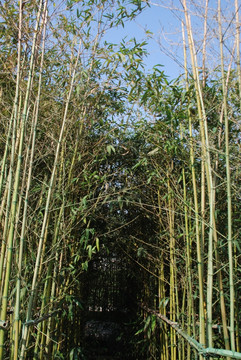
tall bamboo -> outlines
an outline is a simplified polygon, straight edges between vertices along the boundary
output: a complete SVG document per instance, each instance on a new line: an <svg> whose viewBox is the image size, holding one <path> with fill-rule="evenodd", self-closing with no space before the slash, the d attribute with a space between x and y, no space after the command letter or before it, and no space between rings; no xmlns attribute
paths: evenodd
<svg viewBox="0 0 241 360"><path fill-rule="evenodd" d="M192 292L193 286L192 282L191 261L191 252L190 239L188 221L188 216L187 195L187 191L186 180L185 171L184 166L182 170L183 188L184 209L185 225L185 234L186 252L187 284L186 288L188 289L183 293L187 293L187 307L188 311L187 316L187 332L190 337L192 334L191 329L191 325L194 320L193 318L192 320ZM187 344L187 359L191 358L190 357L190 346L191 345ZM182 138L182 134L181 132L181 136ZM183 312L184 314L184 310L183 308Z"/></svg>
<svg viewBox="0 0 241 360"><path fill-rule="evenodd" d="M45 279L43 294L41 304L40 316L43 316L48 309L49 314L53 309L53 304L55 293L52 293L53 283L55 287L56 281L56 268L59 255L58 240L61 228L61 224L65 206L65 202L63 198L63 200L55 221L54 234L51 246L51 251L50 260L48 263L46 281ZM46 344L50 343L50 332L47 333L47 323L54 321L51 318L39 324L38 329L37 336L35 344L34 359L43 359L44 355L45 346ZM58 187L57 192L60 193L63 185L63 178L64 156L64 146L61 152L61 157L59 170L58 183ZM40 351L38 350L40 345ZM66 187L68 188L68 183Z"/></svg>
<svg viewBox="0 0 241 360"><path fill-rule="evenodd" d="M17 151L16 137L17 135L17 124L19 120L19 116L21 109L21 96L19 99L20 89L21 55L22 39L21 41L22 33L22 1L20 1L19 6L19 16L18 39L18 48L17 67L17 71L16 86L15 95L13 107L13 112L12 116L10 120L8 136L2 165L0 192L1 194L3 184L4 168L5 168L8 150L9 144L9 137L12 133L10 166L9 167L7 193L7 204L5 212L5 222L3 235L3 239L1 248L0 263L0 285L2 289L3 283L2 279L4 278L3 273L3 269L6 253L6 249L7 239L9 227L9 215L11 203L11 196L13 177L14 173L15 155L15 151Z"/></svg>
<svg viewBox="0 0 241 360"><path fill-rule="evenodd" d="M182 172L183 189L184 211L184 222L185 236L184 236L186 248L186 263L187 281L186 292L184 289L183 296L183 300L182 313L186 312L185 311L185 295L187 295L187 332L190 337L192 334L192 323L195 328L195 324L194 317L192 320L192 316L194 311L193 307L192 294L193 287L192 276L191 251L191 236L189 233L189 227L188 218L189 216L188 211L187 194L186 177L185 172L185 168L183 165ZM185 40L183 22L182 24L182 29L184 49L184 62L186 81L186 90L188 90L187 76L186 57L186 47ZM191 352L191 348L189 344L187 344L186 358L190 360ZM182 340L182 358L185 359L184 353L185 349L184 340ZM183 127L181 124L180 139L183 140ZM191 116L189 112L188 117Z"/></svg>
<svg viewBox="0 0 241 360"><path fill-rule="evenodd" d="M194 155L194 150L192 130L192 119L191 114L189 108L188 113L189 128L190 144L190 157L192 177L193 195L194 199L195 221L195 227L196 245L197 251L198 271L199 293L199 314L200 322L199 333L200 343L204 345L206 344L205 327L204 294L203 271L203 266L204 268L203 262L202 249L200 236L199 219L199 210L197 190L196 179L196 175L194 163L195 158ZM182 25L183 40L184 48L184 63L186 82L186 90L188 90L188 83L187 64L186 47L184 30L184 26Z"/></svg>
<svg viewBox="0 0 241 360"><path fill-rule="evenodd" d="M240 56L240 27L239 14L239 10L240 6L238 6L238 0L235 0L235 4L236 22L236 58L237 68L238 78L239 92L240 112L241 110L241 77ZM236 345L237 351L240 351L240 347L239 330L240 326L239 325L239 320L237 298L237 293L236 295L235 304L236 304L235 308L236 314L235 316L236 320ZM236 268L237 270L238 263L237 250L235 244L234 246L234 253L235 269L235 273L237 273Z"/></svg>
<svg viewBox="0 0 241 360"><path fill-rule="evenodd" d="M209 0L206 0L205 5L204 23L204 33L203 40L202 57L202 70L203 74L202 75L203 77L202 82L202 86L205 87L206 81L206 75L207 77L206 70L206 52L207 34L207 22L208 8Z"/></svg>
<svg viewBox="0 0 241 360"><path fill-rule="evenodd" d="M160 256L159 280L159 309L160 313L166 315L166 301L165 278L164 269L163 250ZM167 327L165 323L161 335L161 360L169 360L168 341ZM160 227L162 223L161 206L161 190L159 187L157 192L158 198L158 210L159 214L158 217L160 225Z"/></svg>
<svg viewBox="0 0 241 360"><path fill-rule="evenodd" d="M225 82L224 64L223 45L222 25L221 14L221 2L222 1L218 0L218 12L219 34L221 61L222 86L223 90L223 103L225 126L225 153L226 165L227 199L228 227L228 235L227 239L228 243L229 270L229 277L230 299L230 328L231 350L235 352L235 338L234 319L235 313L234 308L235 298L234 293L233 256L233 251L232 228L232 207L231 184L231 177L230 175L231 171L230 167L229 142L229 123L227 105L227 88Z"/></svg>
<svg viewBox="0 0 241 360"><path fill-rule="evenodd" d="M174 226L174 204L172 190L170 184L170 174L168 174L167 182L168 194L168 220L170 239L170 319L175 322L176 320L176 298L175 289L176 285L175 276L175 249ZM171 357L172 360L176 360L177 352L176 344L177 338L176 332L172 329L170 329L170 335ZM173 168L173 164L171 164L171 169Z"/></svg>
<svg viewBox="0 0 241 360"><path fill-rule="evenodd" d="M236 23L236 60L238 77L239 91L240 111L241 109L241 76L240 57L240 28L239 15L239 11L238 0L235 0L235 5Z"/></svg>
<svg viewBox="0 0 241 360"><path fill-rule="evenodd" d="M6 169L6 162L10 146L11 135L13 128L12 130L13 125L14 113L12 113L11 116L9 124L7 137L5 147L4 153L1 165L0 184L0 200L2 195L3 189L3 185L5 177ZM15 98L17 98L19 94L15 94ZM18 85L15 86L18 87Z"/></svg>
<svg viewBox="0 0 241 360"><path fill-rule="evenodd" d="M46 230L47 222L49 213L50 203L53 194L54 188L55 175L56 173L62 141L66 125L69 105L72 94L75 78L76 69L78 64L80 54L81 42L80 43L74 68L72 75L71 82L66 102L62 124L57 145L54 162L51 175L45 208L44 217L43 219L41 232L38 247L37 254L32 282L31 291L29 299L27 312L26 317L26 322L30 320L32 315L33 300L36 294L36 287L37 279L39 272L40 259L42 254L42 249L43 245L44 237ZM25 359L26 342L28 337L28 327L25 323L23 326L22 346L21 348L20 359Z"/></svg>
<svg viewBox="0 0 241 360"><path fill-rule="evenodd" d="M28 108L30 92L33 75L35 55L36 45L38 30L42 8L42 4L40 1L38 12L32 46L30 62L28 80L23 111L21 119L21 128L19 141L19 145L18 158L15 176L14 188L12 197L11 212L10 227L8 236L7 251L7 261L6 272L4 282L4 286L2 303L1 314L1 319L5 321L6 319L8 297L8 293L10 276L12 264L13 248L13 244L15 223L15 219L17 207L17 201L21 170L22 162L22 157L26 124ZM3 352L5 332L0 328L0 358L4 357L3 356Z"/></svg>
<svg viewBox="0 0 241 360"><path fill-rule="evenodd" d="M39 75L39 79L38 92L36 102L36 107L35 111L33 115L33 133L31 153L30 160L29 170L26 188L25 196L25 200L23 214L22 226L20 240L20 246L18 258L18 267L17 278L16 291L15 314L14 312L15 318L14 329L15 333L14 340L14 360L18 359L19 342L20 322L20 301L21 279L22 267L25 232L27 215L29 190L30 190L32 175L32 171L34 158L36 137L37 125L39 110L40 97L42 81L43 64L44 58L45 40L46 30L47 8L47 1L45 1L43 13L44 21L42 50L40 68Z"/></svg>
<svg viewBox="0 0 241 360"><path fill-rule="evenodd" d="M186 0L184 0L183 3L186 21L186 25L188 34L189 46L191 57L195 87L197 104L199 120L200 124L200 131L201 137L202 149L204 156L207 182L209 199L209 230L208 253L208 265L207 288L207 333L208 343L209 347L212 347L213 340L212 331L212 310L213 304L213 231L215 219L214 216L214 192L212 174L212 170L210 156L210 151L208 129L206 116L202 93L199 76L196 56L194 42L193 40L191 23L186 4Z"/></svg>
<svg viewBox="0 0 241 360"><path fill-rule="evenodd" d="M206 191L205 170L205 157L203 152L202 151L201 168L201 254L203 259L204 254L205 236L205 221L206 199ZM206 61L206 56L207 34L207 30L208 10L209 0L206 0L205 4L204 23L204 33L203 37L202 56L202 87L205 88L207 78ZM204 266L202 266L202 277L204 277Z"/></svg>

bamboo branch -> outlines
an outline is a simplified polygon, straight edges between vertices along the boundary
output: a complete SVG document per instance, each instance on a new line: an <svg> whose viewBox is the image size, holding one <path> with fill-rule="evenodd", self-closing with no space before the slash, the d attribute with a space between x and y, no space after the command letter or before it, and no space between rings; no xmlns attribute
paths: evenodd
<svg viewBox="0 0 241 360"><path fill-rule="evenodd" d="M177 322L174 322L169 319L165 316L153 310L141 305L142 308L144 309L148 312L153 314L169 325L171 327L191 345L198 353L198 354L203 356L206 358L219 356L228 357L235 359L241 359L241 353L229 350L212 348L213 347L204 348L198 341L191 337L179 326Z"/></svg>
<svg viewBox="0 0 241 360"><path fill-rule="evenodd" d="M43 317L40 317L34 320L29 320L23 324L26 326L31 326L36 325L51 317L52 317L56 314L61 312L61 309L57 309L50 313L42 316Z"/></svg>

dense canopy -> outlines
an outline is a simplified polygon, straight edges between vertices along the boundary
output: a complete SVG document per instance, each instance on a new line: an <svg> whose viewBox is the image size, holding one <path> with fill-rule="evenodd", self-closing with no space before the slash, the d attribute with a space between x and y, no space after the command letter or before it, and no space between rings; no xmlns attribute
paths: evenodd
<svg viewBox="0 0 241 360"><path fill-rule="evenodd" d="M239 9L237 0L229 14L224 12L224 3L219 1L215 10L207 3L180 1L180 9L175 7L169 11L176 12L182 36L183 61L181 77L170 80L161 66L157 64L149 73L145 70L147 39L140 42L130 36L118 43L107 41L106 33L115 28L119 29L137 18L152 3L137 0L41 1L8 0L0 3L0 126L1 130L0 153L0 232L1 236L0 265L0 359L146 359L177 360L218 357L241 359L240 346L240 238L241 232L240 151L241 81L239 45L240 41ZM216 64L209 63L209 45L214 47ZM190 23L197 11L199 34ZM211 40L212 29L218 29Z"/></svg>

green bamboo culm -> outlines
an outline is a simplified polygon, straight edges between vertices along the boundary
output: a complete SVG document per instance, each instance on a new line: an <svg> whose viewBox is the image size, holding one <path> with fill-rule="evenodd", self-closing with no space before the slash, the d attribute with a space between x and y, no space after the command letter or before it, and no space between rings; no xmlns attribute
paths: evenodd
<svg viewBox="0 0 241 360"><path fill-rule="evenodd" d="M235 0L235 4L236 22L236 57L237 71L238 77L239 97L239 106L241 112L241 77L240 56L240 29L239 10L240 6L238 6L238 0ZM240 351L240 343L239 328L240 330L239 321L239 310L237 305L235 308L236 315L235 313L236 323L236 347L237 351ZM237 273L238 263L238 259L236 251L236 245L234 245L235 257L235 274ZM236 306L237 304L237 293L236 295Z"/></svg>
<svg viewBox="0 0 241 360"><path fill-rule="evenodd" d="M223 47L222 23L221 16L221 0L218 0L218 12L219 34L220 49L221 59L221 66L223 98L223 103L225 126L225 148L226 170L226 175L227 197L227 205L228 227L228 234L227 238L228 246L229 280L230 298L230 334L231 350L235 352L235 334L234 321L235 313L234 306L235 302L234 287L233 261L233 251L232 228L232 207L231 184L231 176L229 148L229 124L227 104L227 84L225 84L224 62Z"/></svg>
<svg viewBox="0 0 241 360"><path fill-rule="evenodd" d="M227 358L238 359L236 360L241 360L241 353L229 350L223 349L218 349L210 347L204 348L197 340L190 336L175 322L174 322L162 314L156 312L148 308L144 308L147 312L155 314L155 316L159 318L173 329L175 330L175 332L185 339L192 347L192 348L196 350L197 354L209 359L212 358L216 358L220 356Z"/></svg>
<svg viewBox="0 0 241 360"><path fill-rule="evenodd" d="M33 164L35 148L37 122L38 118L41 87L43 67L44 56L45 44L46 28L47 10L47 1L45 1L43 13L43 39L41 59L40 69L39 76L39 81L38 92L36 102L36 107L35 111L33 115L33 135L32 140L29 170L26 189L25 196L22 225L21 231L19 251L18 262L18 268L16 288L16 296L14 318L14 354L12 354L14 360L18 360L19 345L20 323L20 301L21 279L22 267L25 232L27 215L28 203L29 190L30 190L32 175Z"/></svg>
<svg viewBox="0 0 241 360"><path fill-rule="evenodd" d="M183 1L183 4L185 12L186 24L188 32L189 46L193 71L197 104L198 113L200 126L201 140L203 155L205 163L206 175L209 199L209 229L208 252L208 264L207 287L207 334L208 344L211 348L213 343L212 328L213 296L213 241L215 224L214 207L214 193L211 162L209 140L207 121L205 109L201 87L199 76L196 56L193 38L191 25L190 18L187 10L186 1Z"/></svg>
<svg viewBox="0 0 241 360"><path fill-rule="evenodd" d="M198 268L199 290L199 307L200 327L199 331L200 341L202 344L206 344L205 323L204 298L203 270L202 248L200 236L199 215L198 197L197 192L196 180L196 176L194 164L194 152L192 140L192 123L191 114L189 114L189 131L191 144L190 151L190 155L192 175L193 190L195 211L195 229L197 248ZM202 118L202 114L200 102L200 94L198 88L198 79L196 71L195 59L194 55L191 28L190 20L189 20L187 7L186 5L186 1L184 1L183 4L185 12L186 25L188 36L188 40L193 72L194 81L195 83L196 97L199 119L203 119ZM204 152L204 154L206 169L208 168L207 161L206 146L204 136L203 122L200 120L200 128L202 143L202 149ZM210 229L209 238L212 237L211 227ZM211 254L213 249L210 249ZM210 245L212 247L212 240ZM213 265L211 261L210 266Z"/></svg>
<svg viewBox="0 0 241 360"><path fill-rule="evenodd" d="M204 302L204 294L203 271L203 261L201 245L199 219L199 211L197 190L196 177L196 173L194 163L195 158L194 157L193 135L192 132L192 119L190 109L188 109L189 137L190 135L190 159L192 178L193 193L195 216L195 232L197 253L198 267L199 296L199 315L200 323L199 332L199 336L201 344L205 345L205 323ZM184 50L184 63L185 71L186 89L188 92L188 83L187 64L186 47L185 38L184 25L182 22L182 30Z"/></svg>
<svg viewBox="0 0 241 360"><path fill-rule="evenodd" d="M69 90L64 112L62 124L57 145L54 162L52 170L46 202L41 232L38 247L33 276L31 290L29 298L25 324L23 324L22 335L22 343L20 355L20 359L25 359L25 355L27 339L28 337L29 327L26 323L31 320L33 303L36 292L37 277L39 272L40 260L42 254L42 250L44 238L46 230L50 204L51 198L53 194L54 188L55 173L56 173L59 157L59 155L67 119L68 110L73 88L75 79L75 74L79 59L81 46L81 41L77 55L76 60L71 79L70 89Z"/></svg>
<svg viewBox="0 0 241 360"><path fill-rule="evenodd" d="M7 306L8 300L8 293L10 276L12 264L13 248L14 231L15 227L15 221L17 208L17 204L19 185L21 172L22 162L22 158L24 139L26 122L27 118L29 99L33 75L35 54L36 46L36 42L41 14L42 10L42 2L40 2L36 23L34 36L32 46L28 79L26 93L23 110L21 118L19 147L17 164L15 176L14 186L11 205L10 218L10 225L7 243L7 254L6 271L4 281L4 286L2 299L1 314L1 320L6 321ZM4 358L3 357L4 343L5 333L1 328L0 330L0 359Z"/></svg>
<svg viewBox="0 0 241 360"><path fill-rule="evenodd" d="M235 0L235 5L236 23L236 61L237 67L238 81L239 91L239 95L240 111L241 109L241 76L240 57L240 27L239 14L239 10L240 6L238 6L238 0Z"/></svg>
<svg viewBox="0 0 241 360"><path fill-rule="evenodd" d="M0 282L1 290L3 287L3 269L5 257L6 250L7 236L9 228L9 214L11 203L11 196L13 176L14 164L15 160L16 134L16 129L21 108L20 86L21 59L21 45L22 23L22 0L19 3L19 15L18 38L18 46L17 69L17 73L15 95L12 115L10 120L9 125L7 140L5 147L4 157L2 163L0 185L0 198L2 193L4 176L7 157L8 153L8 149L10 146L10 137L11 139L11 149L10 164L7 182L8 182L7 193L7 203L5 215L5 223L3 235L3 239L1 247L0 264Z"/></svg>

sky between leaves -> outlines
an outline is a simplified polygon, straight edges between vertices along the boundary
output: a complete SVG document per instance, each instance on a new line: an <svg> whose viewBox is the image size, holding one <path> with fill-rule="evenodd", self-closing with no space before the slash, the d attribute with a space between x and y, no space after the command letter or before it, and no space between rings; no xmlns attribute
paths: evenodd
<svg viewBox="0 0 241 360"><path fill-rule="evenodd" d="M144 9L142 13L135 19L126 23L124 29L121 25L116 29L112 29L106 36L108 41L119 42L126 36L126 41L134 37L139 41L147 40L147 48L149 55L145 58L146 70L150 71L153 66L157 64L161 64L165 73L170 79L174 79L184 73L183 66L183 45L181 29L181 22L184 18L183 8L180 0L155 0L149 2L150 6ZM218 65L217 58L219 55L217 12L218 0L209 0L208 5L207 40L207 60L212 68ZM196 48L197 52L201 53L203 37L203 20L206 0L187 1L190 11L192 24L194 29L194 35L196 42ZM228 55L231 51L232 45L229 41L232 37L235 25L235 16L234 1L222 0L221 2L223 21L223 31L227 47L227 62L229 57ZM149 31L153 34L148 33Z"/></svg>

